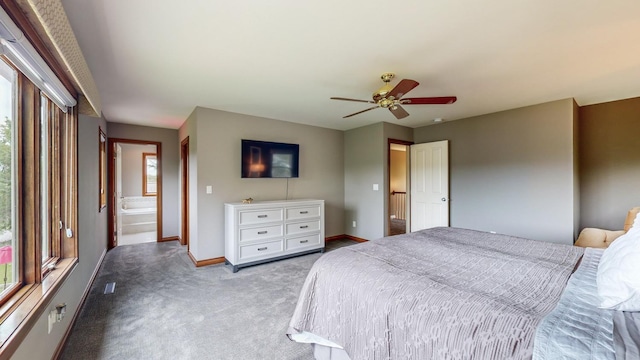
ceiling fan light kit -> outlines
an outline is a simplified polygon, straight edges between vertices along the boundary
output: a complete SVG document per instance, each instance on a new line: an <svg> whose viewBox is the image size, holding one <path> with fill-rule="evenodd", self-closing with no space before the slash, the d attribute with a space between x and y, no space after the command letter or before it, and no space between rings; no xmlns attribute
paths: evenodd
<svg viewBox="0 0 640 360"><path fill-rule="evenodd" d="M391 86L390 82L396 75L392 73L385 73L380 76L384 85L372 94L373 100L363 100L339 97L331 97L330 99L336 100L362 102L376 104L376 106L342 117L347 118L356 115L378 108L387 108L397 119L401 119L410 115L399 105L419 105L452 104L458 99L454 96L436 97L402 98L404 95L419 85L418 81L407 79L401 80L395 87Z"/></svg>

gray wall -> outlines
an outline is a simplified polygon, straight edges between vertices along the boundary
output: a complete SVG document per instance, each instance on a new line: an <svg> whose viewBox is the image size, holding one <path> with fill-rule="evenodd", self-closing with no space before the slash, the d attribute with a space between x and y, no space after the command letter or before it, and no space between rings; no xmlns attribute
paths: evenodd
<svg viewBox="0 0 640 360"><path fill-rule="evenodd" d="M571 98L492 114L417 128L413 133L416 144L442 140L450 140L450 212L451 226L491 231L558 243L572 244L574 239L575 210L576 156L574 149L574 103Z"/></svg>
<svg viewBox="0 0 640 360"><path fill-rule="evenodd" d="M108 123L108 138L117 138L160 142L162 145L162 213L162 232L163 238L176 236L180 236L179 222L180 214L179 189L179 151L178 130L132 125L117 123Z"/></svg>
<svg viewBox="0 0 640 360"><path fill-rule="evenodd" d="M413 129L394 124L384 122L349 130L344 132L345 162L345 191L344 195L345 207L344 227L346 234L369 240L377 239L386 235L388 231L388 220L387 222L389 181L388 170L388 139L412 141L413 135ZM373 184L378 184L378 191L373 190ZM353 221L356 221L356 228L353 227Z"/></svg>
<svg viewBox="0 0 640 360"><path fill-rule="evenodd" d="M142 145L121 143L122 153L122 172L121 176L122 182L122 196L142 196L143 168L143 153L156 153L156 146L152 145Z"/></svg>
<svg viewBox="0 0 640 360"><path fill-rule="evenodd" d="M384 170L385 146L383 142L383 123L379 123L350 130L344 132L344 218L344 228L346 234L369 240L380 238L384 233L385 214L384 203ZM373 184L378 184L379 191L373 191ZM356 228L352 226L353 221L356 221Z"/></svg>
<svg viewBox="0 0 640 360"><path fill-rule="evenodd" d="M579 138L580 160L581 218L580 227L596 227L608 229L622 229L628 209L640 205L640 152L638 146L640 134L640 97L624 100L581 107L580 112Z"/></svg>
<svg viewBox="0 0 640 360"><path fill-rule="evenodd" d="M41 315L33 327L12 357L16 359L51 359L71 321L73 314L77 311L82 296L106 251L107 239L107 210L98 211L98 194L99 190L98 173L98 126L108 135L106 122L102 119L80 115L78 127L78 169L80 169L78 177L78 231L76 235L78 240L79 262L47 307L47 309L54 309L57 303L67 303L67 312L63 321L54 325L51 334L47 333L48 323L47 319L48 311Z"/></svg>
<svg viewBox="0 0 640 360"><path fill-rule="evenodd" d="M343 160L343 139L341 131L197 107L190 116L184 129L180 131L182 137L188 135L190 140L191 170L197 169L197 174L190 174L196 181L189 191L196 195L197 205L197 212L190 214L192 221L198 221L197 236L192 236L194 229L190 229L191 253L198 261L224 256L224 202L237 202L249 197L257 201L284 199L287 195L287 179L240 179L241 139L247 139L300 144L300 178L288 179L288 199L316 198L325 200L325 224L326 236L343 234L343 204L344 183ZM213 194L205 194L206 186L212 186Z"/></svg>

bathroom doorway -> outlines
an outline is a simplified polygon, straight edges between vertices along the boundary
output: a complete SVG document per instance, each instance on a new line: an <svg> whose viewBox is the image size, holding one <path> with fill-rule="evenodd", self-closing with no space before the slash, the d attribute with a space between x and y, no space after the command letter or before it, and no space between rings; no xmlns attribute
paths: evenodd
<svg viewBox="0 0 640 360"><path fill-rule="evenodd" d="M110 241L109 248L121 245L130 245L151 242L157 242L161 237L161 191L162 190L160 143L122 139L109 139L110 165L109 180L109 191L111 195L109 237Z"/></svg>

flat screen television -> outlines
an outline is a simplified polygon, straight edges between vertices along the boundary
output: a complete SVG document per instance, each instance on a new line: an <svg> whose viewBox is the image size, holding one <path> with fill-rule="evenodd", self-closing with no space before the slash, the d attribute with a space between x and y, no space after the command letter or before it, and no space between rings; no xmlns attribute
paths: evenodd
<svg viewBox="0 0 640 360"><path fill-rule="evenodd" d="M241 178L295 178L299 177L299 144L293 144L259 141L242 139L242 155Z"/></svg>

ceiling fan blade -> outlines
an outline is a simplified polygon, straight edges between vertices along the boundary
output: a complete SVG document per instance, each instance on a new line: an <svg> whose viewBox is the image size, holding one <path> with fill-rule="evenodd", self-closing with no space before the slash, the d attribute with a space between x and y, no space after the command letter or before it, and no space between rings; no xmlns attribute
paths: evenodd
<svg viewBox="0 0 640 360"><path fill-rule="evenodd" d="M420 84L416 81L408 79L403 79L391 90L387 96L387 98L393 97L395 99L399 99Z"/></svg>
<svg viewBox="0 0 640 360"><path fill-rule="evenodd" d="M378 108L380 106L376 106L369 108L352 114L342 117L345 118L352 117L352 116L360 114L365 112L368 111Z"/></svg>
<svg viewBox="0 0 640 360"><path fill-rule="evenodd" d="M400 105L397 105L389 107L390 112L398 119L401 119L406 117L409 116L409 113L404 110Z"/></svg>
<svg viewBox="0 0 640 360"><path fill-rule="evenodd" d="M368 100L353 99L349 98L337 97L332 97L329 99L336 100L351 101L360 102L371 103L375 103L374 101Z"/></svg>
<svg viewBox="0 0 640 360"><path fill-rule="evenodd" d="M400 100L403 105L424 104L451 104L457 101L457 97L453 96L447 96L443 97L430 97L410 98L406 98Z"/></svg>

